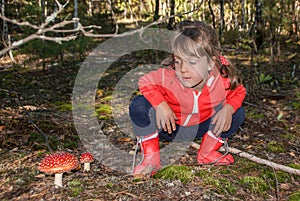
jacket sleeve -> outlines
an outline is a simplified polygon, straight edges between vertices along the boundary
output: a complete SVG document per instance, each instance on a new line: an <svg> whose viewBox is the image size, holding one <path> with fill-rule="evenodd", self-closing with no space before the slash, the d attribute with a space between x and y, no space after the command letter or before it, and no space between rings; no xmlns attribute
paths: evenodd
<svg viewBox="0 0 300 201"><path fill-rule="evenodd" d="M158 106L159 104L165 100L164 95L165 93L163 85L163 78L164 70L162 69L158 69L158 70L150 72L151 73L146 74L139 79L138 83L140 91L142 94L150 103L154 108Z"/></svg>
<svg viewBox="0 0 300 201"><path fill-rule="evenodd" d="M234 108L234 112L239 108L241 107L243 102L246 95L246 91L245 87L241 84L240 84L233 90L227 90L225 104L229 104Z"/></svg>

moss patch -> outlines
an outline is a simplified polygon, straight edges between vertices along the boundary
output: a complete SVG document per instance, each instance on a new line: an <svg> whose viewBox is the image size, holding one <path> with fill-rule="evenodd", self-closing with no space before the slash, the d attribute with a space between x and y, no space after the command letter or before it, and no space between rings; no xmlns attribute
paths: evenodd
<svg viewBox="0 0 300 201"><path fill-rule="evenodd" d="M207 170L202 170L198 172L195 175L200 177L201 179L205 184L214 186L218 192L219 193L226 193L232 195L234 195L235 194L237 190L236 186L232 183L222 174L223 176L213 174Z"/></svg>
<svg viewBox="0 0 300 201"><path fill-rule="evenodd" d="M295 192L289 196L288 201L299 201L300 199L300 190L299 190Z"/></svg>
<svg viewBox="0 0 300 201"><path fill-rule="evenodd" d="M154 175L154 178L156 178L168 180L179 180L183 183L185 184L194 180L194 175L191 169L186 166L178 165L171 165L162 169Z"/></svg>
<svg viewBox="0 0 300 201"><path fill-rule="evenodd" d="M266 181L265 182L262 178L254 176L245 176L241 179L241 183L245 185L252 193L257 193L262 195L265 194L266 190L270 189Z"/></svg>
<svg viewBox="0 0 300 201"><path fill-rule="evenodd" d="M268 151L270 151L276 153L281 153L285 151L284 147L281 143L274 141L272 141L268 143L267 146Z"/></svg>

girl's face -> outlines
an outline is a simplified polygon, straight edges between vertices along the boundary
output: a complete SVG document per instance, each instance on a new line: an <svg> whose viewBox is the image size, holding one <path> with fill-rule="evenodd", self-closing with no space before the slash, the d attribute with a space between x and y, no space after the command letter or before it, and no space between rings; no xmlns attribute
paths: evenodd
<svg viewBox="0 0 300 201"><path fill-rule="evenodd" d="M186 57L184 58L177 55L175 55L174 58L174 65L176 73L177 76L180 81L184 87L191 88L196 89L194 90L202 91L202 89L209 75L208 71L211 70L214 62L208 62L207 58L204 56L199 58L197 57Z"/></svg>

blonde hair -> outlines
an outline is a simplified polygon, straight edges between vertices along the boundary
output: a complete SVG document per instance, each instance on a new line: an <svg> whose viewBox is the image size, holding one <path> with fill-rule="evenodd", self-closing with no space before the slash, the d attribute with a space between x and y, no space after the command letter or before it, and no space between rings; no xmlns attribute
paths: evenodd
<svg viewBox="0 0 300 201"><path fill-rule="evenodd" d="M208 38L204 32L197 31L199 30L195 28L190 28L181 31L175 36L172 42L172 49L174 53L179 55L185 58L190 57L196 57L200 58L205 56L209 61L212 55L212 49L208 42Z"/></svg>
<svg viewBox="0 0 300 201"><path fill-rule="evenodd" d="M190 56L201 57L206 56L208 60L213 57L217 58L216 59L216 65L220 72L221 76L228 78L230 81L230 86L227 90L234 90L237 86L241 84L241 78L237 75L235 67L227 60L227 64L225 65L221 62L220 57L222 57L221 52L221 48L216 31L212 27L205 23L200 21L189 21L187 20L180 23L178 27L179 32L173 40L172 46L175 53L186 56ZM164 61L173 61L171 58Z"/></svg>

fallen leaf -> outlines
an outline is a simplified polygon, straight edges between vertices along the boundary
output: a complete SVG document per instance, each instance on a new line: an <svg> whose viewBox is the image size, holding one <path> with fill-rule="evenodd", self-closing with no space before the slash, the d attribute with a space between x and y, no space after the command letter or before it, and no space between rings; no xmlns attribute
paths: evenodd
<svg viewBox="0 0 300 201"><path fill-rule="evenodd" d="M36 111L37 109L37 107L35 106L29 105L24 106L20 107L20 109L24 109L30 111Z"/></svg>
<svg viewBox="0 0 300 201"><path fill-rule="evenodd" d="M291 59L297 55L297 53L294 53L290 55L289 54L288 59Z"/></svg>
<svg viewBox="0 0 300 201"><path fill-rule="evenodd" d="M125 137L118 138L118 141L121 142L128 142L132 139L127 137L126 137Z"/></svg>
<svg viewBox="0 0 300 201"><path fill-rule="evenodd" d="M39 174L34 177L36 178L44 178L45 176L45 174Z"/></svg>
<svg viewBox="0 0 300 201"><path fill-rule="evenodd" d="M290 189L290 185L288 184L280 184L280 188L285 190L289 190Z"/></svg>
<svg viewBox="0 0 300 201"><path fill-rule="evenodd" d="M6 126L0 126L0 132L4 130L5 128L6 130Z"/></svg>

